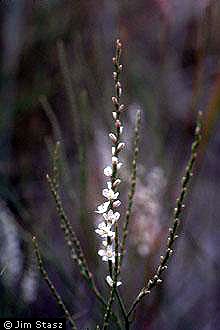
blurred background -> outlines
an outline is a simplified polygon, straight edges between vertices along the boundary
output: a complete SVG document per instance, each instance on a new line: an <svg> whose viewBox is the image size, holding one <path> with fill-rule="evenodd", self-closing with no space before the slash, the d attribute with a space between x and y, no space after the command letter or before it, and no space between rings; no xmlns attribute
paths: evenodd
<svg viewBox="0 0 220 330"><path fill-rule="evenodd" d="M107 290L104 280L107 271L106 266L97 255L100 242L93 232L98 220L94 212L97 204L102 202L101 191L105 182L102 169L111 161L111 151L108 136L111 126L111 97L113 92L112 71L112 60L115 39L120 35L123 45L123 100L127 109L124 115L124 139L127 146L123 156L122 215L126 208L130 172L133 129L137 109L141 109L142 122L137 189L128 242L127 253L123 267L121 292L128 307L140 289L153 272L165 245L168 228L184 169L189 156L197 112L204 111L204 134L190 191L187 198L180 235L175 254L165 275L163 285L146 298L138 308L132 329L167 330L216 330L220 328L220 242L219 238L220 188L220 1L203 0L91 1L47 0L0 0L1 47L0 60L0 317L62 317L63 315L38 272L31 243L31 234L37 234L47 270L81 329L94 329L96 324L102 320L101 306L79 274L77 267L73 265L63 238L55 208L45 177L51 166L51 149L54 142L60 139L62 146L62 195L66 211L80 239L91 269L94 273L99 288L106 294Z"/></svg>

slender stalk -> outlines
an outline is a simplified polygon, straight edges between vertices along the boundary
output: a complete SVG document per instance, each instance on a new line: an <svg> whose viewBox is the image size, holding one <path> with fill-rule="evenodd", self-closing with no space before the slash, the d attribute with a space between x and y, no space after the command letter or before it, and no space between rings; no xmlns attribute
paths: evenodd
<svg viewBox="0 0 220 330"><path fill-rule="evenodd" d="M127 313L126 308L124 304L123 299L122 299L120 294L118 290L116 288L116 296L118 300L123 316L125 320L126 323L127 319Z"/></svg>
<svg viewBox="0 0 220 330"><path fill-rule="evenodd" d="M53 296L63 311L67 320L70 322L72 330L77 330L77 327L71 315L58 292L57 291L54 285L50 279L48 274L43 264L43 262L38 244L35 236L34 238L33 236L32 240L36 257L36 258L40 272L41 272L43 278L47 284Z"/></svg>
<svg viewBox="0 0 220 330"><path fill-rule="evenodd" d="M137 160L139 152L139 135L141 118L140 111L139 109L136 114L136 120L134 138L134 147L133 151L132 168L131 177L130 188L128 196L128 204L126 214L125 222L123 227L122 240L121 246L120 263L120 267L122 266L123 258L126 251L126 241L128 234L128 227L131 215L133 203L134 196L136 188L136 184L137 166Z"/></svg>
<svg viewBox="0 0 220 330"><path fill-rule="evenodd" d="M197 150L201 140L201 130L202 126L201 117L203 113L199 112L196 126L194 136L194 140L191 147L191 152L190 157L185 170L185 174L182 179L180 195L176 202L176 207L174 208L172 225L169 229L169 233L167 241L167 247L164 255L160 256L160 262L155 274L146 284L139 293L132 304L128 313L127 316L128 319L135 310L137 306L140 302L146 295L150 293L153 288L162 282L161 276L163 272L167 269L167 265L170 258L173 253L173 246L175 241L178 237L177 232L180 222L180 217L182 213L183 208L185 207L184 202L185 198L191 178L193 174L193 169L194 165L197 155Z"/></svg>

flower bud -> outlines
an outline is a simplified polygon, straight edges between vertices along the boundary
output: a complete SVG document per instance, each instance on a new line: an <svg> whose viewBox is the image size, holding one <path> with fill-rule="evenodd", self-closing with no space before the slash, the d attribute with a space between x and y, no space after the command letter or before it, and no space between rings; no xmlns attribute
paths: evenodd
<svg viewBox="0 0 220 330"><path fill-rule="evenodd" d="M121 180L120 179L116 179L113 184L113 186L114 188L118 186L121 182Z"/></svg>
<svg viewBox="0 0 220 330"><path fill-rule="evenodd" d="M113 143L116 143L117 142L117 138L116 138L115 134L111 133L109 133L109 136Z"/></svg>
<svg viewBox="0 0 220 330"><path fill-rule="evenodd" d="M117 119L115 123L115 126L117 129L121 127L121 123L119 119Z"/></svg>
<svg viewBox="0 0 220 330"><path fill-rule="evenodd" d="M114 96L112 98L112 102L114 105L118 104L117 98Z"/></svg>
<svg viewBox="0 0 220 330"><path fill-rule="evenodd" d="M117 113L116 112L112 112L113 119L116 120L117 118Z"/></svg>
<svg viewBox="0 0 220 330"><path fill-rule="evenodd" d="M122 203L118 200L117 200L113 202L113 207L116 208L120 206L121 204Z"/></svg>
<svg viewBox="0 0 220 330"><path fill-rule="evenodd" d="M121 104L119 107L119 111L122 112L124 109L124 104Z"/></svg>
<svg viewBox="0 0 220 330"><path fill-rule="evenodd" d="M120 143L119 143L117 147L117 151L119 152L124 149L125 145L126 144L122 142Z"/></svg>

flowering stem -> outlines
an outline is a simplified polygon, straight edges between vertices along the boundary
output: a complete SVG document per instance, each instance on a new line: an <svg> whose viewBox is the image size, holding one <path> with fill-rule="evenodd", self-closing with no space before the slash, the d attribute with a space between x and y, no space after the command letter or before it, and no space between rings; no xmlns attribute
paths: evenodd
<svg viewBox="0 0 220 330"><path fill-rule="evenodd" d="M35 236L34 238L33 236L32 240L36 257L39 269L52 294L63 311L65 315L66 319L68 319L71 325L71 327L73 330L77 330L77 327L70 313L62 300L61 296L60 296L55 287L50 279L48 274L45 268L44 267L41 255L38 244Z"/></svg>
<svg viewBox="0 0 220 330"><path fill-rule="evenodd" d="M178 237L177 232L180 222L180 217L182 213L184 206L184 202L185 198L191 178L193 174L193 168L197 155L197 150L201 140L201 129L202 125L201 120L202 113L199 112L196 126L194 136L194 140L191 147L191 152L189 160L186 167L185 174L182 179L182 183L181 188L180 195L176 202L176 207L174 208L173 219L172 227L169 228L169 233L167 241L167 247L165 253L165 255L160 257L160 263L157 269L155 274L147 283L142 289L137 296L132 304L127 316L128 319L135 310L137 306L145 295L150 294L152 288L153 288L162 282L161 277L162 273L167 269L167 265L170 258L173 252L173 246L175 241Z"/></svg>
<svg viewBox="0 0 220 330"><path fill-rule="evenodd" d="M110 133L109 135L112 141L112 163L111 184L111 188L113 192L113 195L118 195L117 188L121 180L118 177L118 169L119 165L118 160L118 155L124 146L124 143L120 142L120 138L122 131L122 127L120 119L120 113L124 106L120 104L121 92L122 94L121 84L119 80L122 67L120 63L120 59L122 47L120 40L116 40L116 53L113 59L113 63L115 68L113 74L115 85L115 96L112 97L112 101L115 108L113 114L114 122L116 130L115 133ZM115 235L114 244L115 248L114 255L114 268L112 260L108 260L110 277L113 281L112 286L109 297L106 310L104 316L103 326L103 330L107 329L109 325L109 319L114 299L114 296L117 290L117 286L119 285L118 279L120 262L119 261L119 230L117 221L114 222ZM118 291L116 295L117 297L124 316L126 318L126 313L125 308L120 297ZM107 236L107 248L112 245L112 241L111 237ZM116 203L112 200L110 200L110 210L114 209Z"/></svg>

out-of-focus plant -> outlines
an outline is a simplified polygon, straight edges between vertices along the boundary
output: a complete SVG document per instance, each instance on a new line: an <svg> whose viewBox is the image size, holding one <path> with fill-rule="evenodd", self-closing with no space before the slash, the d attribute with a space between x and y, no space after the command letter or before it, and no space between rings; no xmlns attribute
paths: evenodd
<svg viewBox="0 0 220 330"><path fill-rule="evenodd" d="M132 213L133 202L136 188L137 178L137 163L139 151L139 136L141 117L140 111L137 111L135 128L131 178L130 179L130 187L128 195L128 203L124 222L121 221L122 215L116 210L121 204L119 198L121 179L120 173L122 166L119 156L120 152L125 148L125 144L121 139L123 131L122 121L122 117L125 107L121 102L122 90L120 79L122 68L120 60L122 49L122 44L119 38L116 42L116 51L113 60L114 70L113 75L115 92L112 101L114 109L112 113L113 121L113 130L109 135L112 146L112 157L111 164L105 167L104 174L108 179L106 188L101 192L106 199L102 204L98 206L96 212L101 219L95 231L102 239L102 245L98 252L103 261L107 263L108 267L106 278L106 283L109 290L109 296L106 298L97 286L95 276L90 272L88 264L79 240L71 224L63 205L60 194L59 163L59 157L60 142L56 144L53 155L53 164L51 174L47 178L53 198L54 198L65 240L70 252L72 261L78 265L80 273L104 308L103 322L102 325L97 325L95 329L101 329L105 330L114 325L119 329L129 329L134 319L134 313L138 305L144 297L150 294L153 288L161 284L163 272L167 269L169 260L173 254L175 248L174 244L179 235L177 234L183 210L185 206L184 202L191 178L193 174L193 168L197 155L197 151L201 138L201 113L199 113L190 155L181 184L180 194L176 201L176 205L174 209L172 221L169 231L165 252L161 255L159 264L156 269L155 273L150 280L146 281L144 286L137 295L129 308L121 294L119 286L127 284L120 280L120 275L122 270L123 260L126 250L126 243L129 232L129 224ZM52 294L63 311L66 318L70 323L72 329L77 329L76 321L66 306L46 271L36 237L33 237L33 244L39 269ZM116 299L122 313L116 313L113 309L113 304Z"/></svg>

